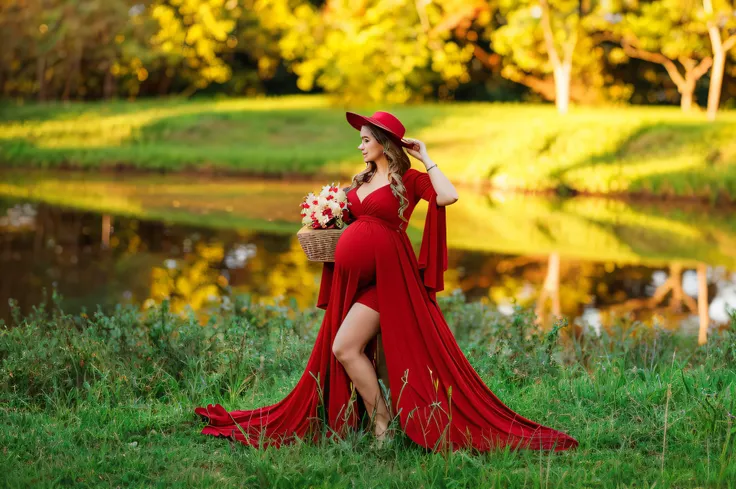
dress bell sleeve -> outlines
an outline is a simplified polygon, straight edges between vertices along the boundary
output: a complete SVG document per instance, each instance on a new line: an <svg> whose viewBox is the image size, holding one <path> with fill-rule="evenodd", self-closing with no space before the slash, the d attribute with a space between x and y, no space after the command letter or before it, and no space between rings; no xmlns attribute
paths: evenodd
<svg viewBox="0 0 736 489"><path fill-rule="evenodd" d="M321 309L326 310L328 305L331 292L332 281L334 269L334 262L324 262L316 307Z"/></svg>
<svg viewBox="0 0 736 489"><path fill-rule="evenodd" d="M322 271L316 307L325 310L327 309L332 288L332 283L334 271L334 262L324 262ZM355 216L351 213L349 207L343 218L345 223L348 224L355 220Z"/></svg>
<svg viewBox="0 0 736 489"><path fill-rule="evenodd" d="M413 185L415 202L421 199L428 201L428 207L418 261L420 274L431 299L436 302L436 293L444 289L444 273L448 267L446 236L446 206L439 206L436 202L437 194L427 173L417 171L418 174L414 180Z"/></svg>

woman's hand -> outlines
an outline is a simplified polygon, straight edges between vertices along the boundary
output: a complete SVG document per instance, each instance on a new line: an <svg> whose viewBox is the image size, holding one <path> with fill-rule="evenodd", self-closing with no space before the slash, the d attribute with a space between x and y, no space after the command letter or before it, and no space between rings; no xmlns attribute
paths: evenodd
<svg viewBox="0 0 736 489"><path fill-rule="evenodd" d="M457 190L427 154L426 146L423 142L416 139L404 138L405 143L412 143L413 149L406 148L407 152L412 156L420 160L425 166L425 168L436 169L428 173L432 184L437 194L436 203L440 206L450 205L458 200L458 195Z"/></svg>
<svg viewBox="0 0 736 489"><path fill-rule="evenodd" d="M417 139L407 138L403 138L403 141L410 143L413 143L413 148L405 148L410 155L424 163L428 158L427 150L425 143Z"/></svg>

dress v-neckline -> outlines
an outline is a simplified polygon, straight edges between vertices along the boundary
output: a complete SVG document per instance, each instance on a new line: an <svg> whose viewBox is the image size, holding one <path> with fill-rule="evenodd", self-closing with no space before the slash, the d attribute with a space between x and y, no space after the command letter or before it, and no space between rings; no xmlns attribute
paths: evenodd
<svg viewBox="0 0 736 489"><path fill-rule="evenodd" d="M355 194L358 201L362 206L367 199L369 197L376 192L382 189L382 188L390 186L390 183L389 183L377 188L372 191L361 200L358 194L358 189L360 186L355 188Z"/></svg>

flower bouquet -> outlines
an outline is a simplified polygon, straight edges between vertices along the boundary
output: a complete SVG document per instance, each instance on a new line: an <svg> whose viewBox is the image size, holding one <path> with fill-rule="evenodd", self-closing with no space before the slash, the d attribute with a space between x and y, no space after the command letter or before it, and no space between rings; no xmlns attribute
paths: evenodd
<svg viewBox="0 0 736 489"><path fill-rule="evenodd" d="M303 226L297 233L297 237L305 253L310 261L333 262L335 249L338 239L347 226L345 221L348 216L348 207L349 203L345 192L333 183L323 187L318 196L310 192L300 205Z"/></svg>

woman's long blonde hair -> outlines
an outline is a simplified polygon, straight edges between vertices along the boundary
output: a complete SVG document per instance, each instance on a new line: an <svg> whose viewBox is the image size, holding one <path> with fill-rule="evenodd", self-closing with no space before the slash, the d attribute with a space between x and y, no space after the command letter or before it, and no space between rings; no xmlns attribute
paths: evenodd
<svg viewBox="0 0 736 489"><path fill-rule="evenodd" d="M393 141L384 130L379 127L368 124L369 129L377 141L382 144L386 158L388 162L388 176L389 184L393 194L399 199L400 204L398 213L401 220L408 224L408 220L403 215L404 210L408 207L409 202L406 196L406 189L403 183L402 177L407 170L411 167L411 163L407 154L404 149ZM365 170L355 175L350 186L344 189L346 193L364 183L370 181L377 170L377 164L373 161L369 161Z"/></svg>

